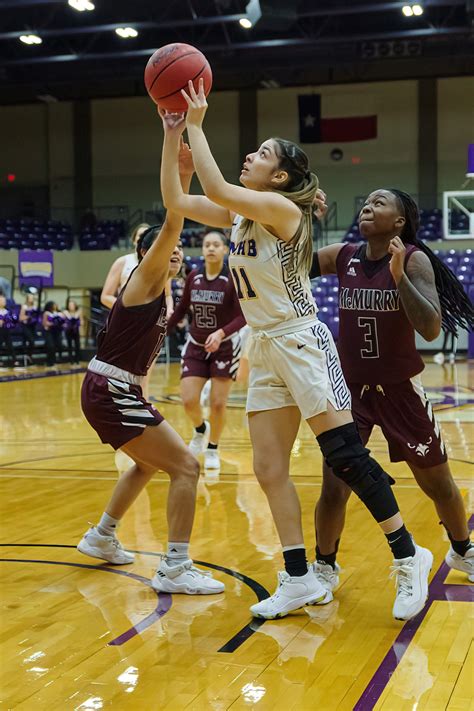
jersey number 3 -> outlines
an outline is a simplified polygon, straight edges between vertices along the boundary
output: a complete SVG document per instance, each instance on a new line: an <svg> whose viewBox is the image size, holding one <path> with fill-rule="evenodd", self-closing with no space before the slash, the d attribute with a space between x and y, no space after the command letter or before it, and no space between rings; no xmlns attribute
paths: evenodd
<svg viewBox="0 0 474 711"><path fill-rule="evenodd" d="M233 268L231 269L237 293L239 300L247 300L257 298L257 295L251 284L243 266L238 268Z"/></svg>
<svg viewBox="0 0 474 711"><path fill-rule="evenodd" d="M364 329L364 341L367 347L360 350L361 358L367 359L368 358L379 358L379 354L378 339L376 317L358 317L358 326Z"/></svg>

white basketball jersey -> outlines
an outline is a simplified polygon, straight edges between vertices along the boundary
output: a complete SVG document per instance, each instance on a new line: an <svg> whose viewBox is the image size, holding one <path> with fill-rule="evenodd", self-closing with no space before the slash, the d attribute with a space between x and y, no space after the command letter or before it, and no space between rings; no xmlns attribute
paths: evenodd
<svg viewBox="0 0 474 711"><path fill-rule="evenodd" d="M126 255L125 256L122 271L121 273L119 290L121 290L125 284L134 268L138 265L138 258L136 253L131 253Z"/></svg>
<svg viewBox="0 0 474 711"><path fill-rule="evenodd" d="M311 290L309 277L305 278L289 265L292 251L292 245L274 236L261 225L254 222L246 232L241 227L242 216L236 216L232 228L229 264L243 313L248 324L255 329L270 329L280 326L284 326L284 322L302 318L306 320L316 317L317 309Z"/></svg>

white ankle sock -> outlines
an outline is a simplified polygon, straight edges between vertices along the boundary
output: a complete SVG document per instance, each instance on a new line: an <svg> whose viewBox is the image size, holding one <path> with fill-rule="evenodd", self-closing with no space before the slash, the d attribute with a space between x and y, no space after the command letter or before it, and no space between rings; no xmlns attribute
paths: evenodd
<svg viewBox="0 0 474 711"><path fill-rule="evenodd" d="M168 542L168 546L167 550L166 557L168 564L178 564L183 562L189 558L189 542Z"/></svg>
<svg viewBox="0 0 474 711"><path fill-rule="evenodd" d="M104 512L102 515L97 527L98 532L102 535L110 536L114 536L117 528L120 522L120 520L113 517Z"/></svg>

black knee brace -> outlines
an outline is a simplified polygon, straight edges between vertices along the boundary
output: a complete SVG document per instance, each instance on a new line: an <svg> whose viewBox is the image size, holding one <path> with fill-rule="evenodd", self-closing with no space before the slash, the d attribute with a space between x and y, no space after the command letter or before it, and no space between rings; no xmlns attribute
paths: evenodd
<svg viewBox="0 0 474 711"><path fill-rule="evenodd" d="M317 439L326 463L333 469L335 475L347 484L368 508L378 523L398 514L399 508L390 486L394 481L370 455L370 451L363 446L355 424L353 422L320 434Z"/></svg>

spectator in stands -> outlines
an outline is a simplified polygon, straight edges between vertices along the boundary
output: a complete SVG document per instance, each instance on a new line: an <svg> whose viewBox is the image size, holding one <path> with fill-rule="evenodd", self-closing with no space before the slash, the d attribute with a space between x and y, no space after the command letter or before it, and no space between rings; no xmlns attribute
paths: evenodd
<svg viewBox="0 0 474 711"><path fill-rule="evenodd" d="M35 297L32 293L26 294L25 303L21 306L19 318L21 324L24 347L25 353L28 363L32 363L37 323L39 318L39 311L36 304Z"/></svg>
<svg viewBox="0 0 474 711"><path fill-rule="evenodd" d="M66 309L62 312L65 318L64 329L68 350L69 360L70 364L79 364L81 359L80 342L80 329L82 321L82 313L76 302L70 298L66 305Z"/></svg>
<svg viewBox="0 0 474 711"><path fill-rule="evenodd" d="M11 299L11 284L9 280L4 277L0 276L0 293L4 295L5 296L7 300Z"/></svg>
<svg viewBox="0 0 474 711"><path fill-rule="evenodd" d="M57 304L52 301L48 301L45 305L42 319L42 323L45 337L46 349L46 363L48 367L54 367L56 363L56 354L61 362L62 357L62 337L64 318L58 308Z"/></svg>
<svg viewBox="0 0 474 711"><path fill-rule="evenodd" d="M16 320L13 314L7 307L7 300L4 294L0 294L0 348L6 350L8 359L6 364L13 367L15 363L15 353L11 333L12 328L16 325Z"/></svg>

